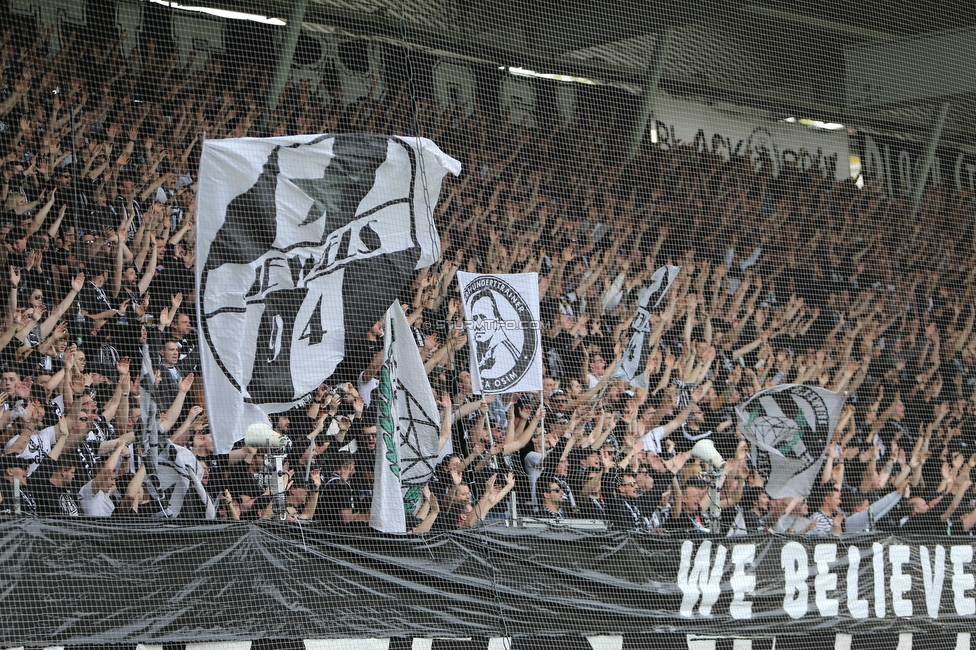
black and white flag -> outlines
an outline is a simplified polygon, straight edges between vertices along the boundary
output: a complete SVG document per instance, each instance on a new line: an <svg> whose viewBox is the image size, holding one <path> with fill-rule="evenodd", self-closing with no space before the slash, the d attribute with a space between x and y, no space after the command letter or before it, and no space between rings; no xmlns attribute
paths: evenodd
<svg viewBox="0 0 976 650"><path fill-rule="evenodd" d="M542 390L542 365L538 277L537 273L483 275L457 272L463 304L470 352L472 384L475 393L494 394Z"/></svg>
<svg viewBox="0 0 976 650"><path fill-rule="evenodd" d="M420 138L352 134L211 140L204 142L200 169L197 236L197 307L201 333L201 363L216 452L227 453L252 422L266 421L267 414L289 409L331 375L351 341L361 341L419 269L434 263L441 251L432 213L445 173L460 174L460 163L439 150L433 142Z"/></svg>
<svg viewBox="0 0 976 650"><path fill-rule="evenodd" d="M647 387L647 382L643 376L650 350L647 339L651 328L650 313L658 307L680 271L681 267L675 266L664 266L655 271L651 278L650 284L643 288L639 294L634 318L631 324L632 335L621 361L612 374L613 378L628 381L633 387Z"/></svg>
<svg viewBox="0 0 976 650"><path fill-rule="evenodd" d="M845 396L817 387L790 384L775 387L757 392L747 401L735 407L741 430L752 447L752 457L760 472L766 476L766 492L771 498L806 497L817 479L826 456L827 448L846 400Z"/></svg>

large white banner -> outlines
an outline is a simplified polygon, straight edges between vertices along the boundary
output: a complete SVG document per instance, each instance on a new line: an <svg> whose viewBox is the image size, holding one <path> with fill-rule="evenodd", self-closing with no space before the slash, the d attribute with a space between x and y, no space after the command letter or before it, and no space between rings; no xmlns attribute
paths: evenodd
<svg viewBox="0 0 976 650"><path fill-rule="evenodd" d="M460 164L425 139L354 134L210 140L204 144L200 168L197 239L197 307L201 333L201 361L216 452L227 453L251 423L266 420L266 415L291 408L333 373L350 341L359 341L413 278L415 270L432 264L440 254L440 243L432 215L444 174L460 172Z"/></svg>
<svg viewBox="0 0 976 650"><path fill-rule="evenodd" d="M796 124L731 115L706 105L677 99L661 92L654 101L654 116L659 147L672 148L680 142L689 146L699 135L699 148L712 150L713 142L718 145L716 152L728 161L733 155L747 156L757 169L768 166L774 177L788 161L793 161L804 170L817 166L825 174L833 174L836 180L842 181L850 178L850 151L847 131L843 129L832 131L815 130ZM836 155L836 168L830 159Z"/></svg>
<svg viewBox="0 0 976 650"><path fill-rule="evenodd" d="M538 277L537 273L483 275L457 272L463 304L470 351L472 383L475 393L494 394L542 390L542 365Z"/></svg>

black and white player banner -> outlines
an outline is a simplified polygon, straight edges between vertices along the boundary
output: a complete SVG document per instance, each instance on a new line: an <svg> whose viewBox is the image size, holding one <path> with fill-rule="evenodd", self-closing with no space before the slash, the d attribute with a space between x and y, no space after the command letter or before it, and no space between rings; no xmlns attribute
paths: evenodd
<svg viewBox="0 0 976 650"><path fill-rule="evenodd" d="M613 378L626 380L634 387L647 387L647 381L643 376L650 351L648 335L651 329L651 313L658 307L680 271L681 267L675 266L665 266L656 270L651 277L651 282L640 291L634 317L631 326L632 334L622 359L612 374Z"/></svg>
<svg viewBox="0 0 976 650"><path fill-rule="evenodd" d="M197 307L202 336L201 359L215 450L226 454L250 424L291 407L331 375L351 341L360 341L369 327L380 319L416 271L437 261L441 248L432 215L444 175L460 173L460 163L439 150L433 142L420 138L351 134L210 140L204 143L200 167L197 238Z"/></svg>
<svg viewBox="0 0 976 650"><path fill-rule="evenodd" d="M400 303L396 301L388 310L384 330L384 362L378 375L379 385L373 394L377 404L378 452L375 457L374 484L370 514L370 527L389 533L406 533L406 515L414 515L422 504L421 492L433 474L439 451L440 413L418 349Z"/></svg>
<svg viewBox="0 0 976 650"><path fill-rule="evenodd" d="M775 387L755 393L749 400L735 407L742 432L752 445L752 456L760 472L767 477L766 491L771 498L806 497L820 473L829 443L846 399L843 395L817 387L790 384Z"/></svg>
<svg viewBox="0 0 976 650"><path fill-rule="evenodd" d="M473 391L477 393L494 394L542 390L542 365L538 277L537 273L483 275L459 272L457 276L460 288L468 333Z"/></svg>

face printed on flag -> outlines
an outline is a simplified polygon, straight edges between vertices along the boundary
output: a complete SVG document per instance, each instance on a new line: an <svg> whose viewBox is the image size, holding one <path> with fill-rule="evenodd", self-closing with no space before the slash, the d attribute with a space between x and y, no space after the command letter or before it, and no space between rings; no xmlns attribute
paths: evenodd
<svg viewBox="0 0 976 650"><path fill-rule="evenodd" d="M486 290L473 297L471 308L471 334L474 338L478 355L476 361L480 373L483 380L497 379L514 369L518 375L519 352L525 343L525 336L519 329L506 327L508 322L521 322L511 303L504 304L509 313L507 319L503 317L494 292Z"/></svg>
<svg viewBox="0 0 976 650"><path fill-rule="evenodd" d="M541 390L541 360L538 307L538 282L536 274L490 275L476 276L472 274L458 273L468 332L472 369L472 382L484 392L492 394L528 390ZM539 388L529 388L537 383Z"/></svg>
<svg viewBox="0 0 976 650"><path fill-rule="evenodd" d="M441 246L432 219L433 205L446 172L459 173L460 165L427 140L368 135L341 135L207 141L201 163L199 254L205 261L198 267L198 297L204 344L201 351L208 396L222 407L237 402L258 406L265 413L293 404L329 377L344 355L348 340L359 340L410 280L413 272L436 261ZM233 425L242 432L251 421L239 421Z"/></svg>

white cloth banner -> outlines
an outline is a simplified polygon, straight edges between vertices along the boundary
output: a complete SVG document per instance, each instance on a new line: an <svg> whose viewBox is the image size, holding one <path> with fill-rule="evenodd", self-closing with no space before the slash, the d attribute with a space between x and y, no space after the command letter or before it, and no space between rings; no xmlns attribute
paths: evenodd
<svg viewBox="0 0 976 650"><path fill-rule="evenodd" d="M680 142L688 146L699 136L699 150L717 153L727 160L733 155L748 156L757 169L765 165L770 165L772 175L776 176L785 164L793 160L802 169L820 168L825 174L832 173L837 181L850 179L850 149L847 131L843 129L829 131L812 129L798 124L775 121L740 115L732 115L706 105L678 99L660 92L654 101L654 116L658 145L664 148L672 148ZM836 165L828 160L836 155Z"/></svg>
<svg viewBox="0 0 976 650"><path fill-rule="evenodd" d="M379 374L379 385L374 393L377 404L377 451L375 459L373 496L370 514L370 527L386 533L406 532L406 515L415 513L421 504L421 492L433 473L438 454L440 415L418 348L399 302L388 309L384 332L384 363Z"/></svg>
<svg viewBox="0 0 976 650"><path fill-rule="evenodd" d="M441 152L432 142L419 138L351 134L347 135L209 140L204 143L200 168L197 234L197 310L201 331L201 362L216 453L227 453L249 425L293 406L332 374L351 341L359 341L413 278L415 270L432 264L440 254L440 243L432 215L445 173L460 173L460 163Z"/></svg>
<svg viewBox="0 0 976 650"><path fill-rule="evenodd" d="M813 386L787 384L760 391L735 408L739 421L740 430L751 444L753 461L766 480L765 490L771 498L807 497L820 473L827 449L845 402L846 396Z"/></svg>
<svg viewBox="0 0 976 650"><path fill-rule="evenodd" d="M470 352L472 384L475 393L495 394L542 390L542 361L538 277L537 273L484 275L458 272L457 276L463 302Z"/></svg>

